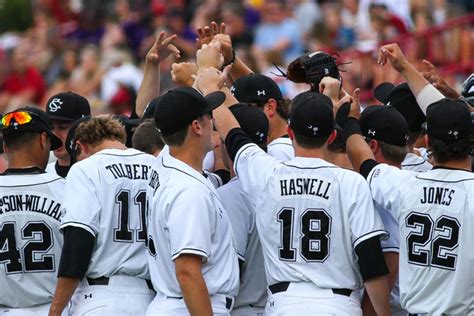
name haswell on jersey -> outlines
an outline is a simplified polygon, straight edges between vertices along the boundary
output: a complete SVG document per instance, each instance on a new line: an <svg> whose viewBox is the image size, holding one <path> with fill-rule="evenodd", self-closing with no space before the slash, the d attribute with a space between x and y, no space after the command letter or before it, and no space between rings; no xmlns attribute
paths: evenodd
<svg viewBox="0 0 474 316"><path fill-rule="evenodd" d="M12 195L8 195L0 197L0 215L2 215L11 212L33 212L42 213L51 217L58 221L59 221L63 214L60 210L61 206L59 202L55 201L43 196L34 194L16 194Z"/></svg>
<svg viewBox="0 0 474 316"><path fill-rule="evenodd" d="M331 182L330 182L325 179L313 177L301 177L287 176L283 176L279 178L279 193L281 197L298 195L313 196L319 197L328 200L331 186Z"/></svg>

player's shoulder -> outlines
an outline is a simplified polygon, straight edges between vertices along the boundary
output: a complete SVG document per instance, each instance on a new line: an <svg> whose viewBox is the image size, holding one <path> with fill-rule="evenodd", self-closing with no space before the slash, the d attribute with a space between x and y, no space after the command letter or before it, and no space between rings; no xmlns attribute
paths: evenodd
<svg viewBox="0 0 474 316"><path fill-rule="evenodd" d="M55 173L41 172L43 173L21 174L9 174L0 176L0 187L12 187L31 186L45 185L57 183L59 185L64 185L65 181L64 178L60 177Z"/></svg>

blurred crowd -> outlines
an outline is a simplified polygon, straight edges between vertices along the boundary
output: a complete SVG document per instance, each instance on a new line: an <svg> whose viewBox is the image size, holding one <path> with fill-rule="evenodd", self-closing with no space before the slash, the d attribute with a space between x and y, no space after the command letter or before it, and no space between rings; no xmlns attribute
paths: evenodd
<svg viewBox="0 0 474 316"><path fill-rule="evenodd" d="M278 72L275 64L284 70L290 61L305 52L323 50L330 53L339 53L350 48L366 51L376 48L378 44L399 35L423 30L433 25L441 24L449 19L472 12L474 5L472 0L255 0L238 1L211 0L18 0L0 2L0 83L0 114L29 103L44 108L46 100L52 95L62 91L73 91L84 96L90 101L94 113L109 113L130 115L143 74L143 65L146 53L160 31L179 35L175 43L181 52L181 59L188 60L195 56L196 27L208 24L212 20L225 22L236 52L254 71L269 75L276 79L285 95L291 98L300 91L296 85L274 74ZM169 69L175 60L161 62L161 86L163 91L173 87Z"/></svg>

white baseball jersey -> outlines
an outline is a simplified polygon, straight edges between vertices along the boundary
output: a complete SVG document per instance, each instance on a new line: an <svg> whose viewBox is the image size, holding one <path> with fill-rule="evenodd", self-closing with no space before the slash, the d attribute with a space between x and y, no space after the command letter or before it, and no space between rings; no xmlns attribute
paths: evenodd
<svg viewBox="0 0 474 316"><path fill-rule="evenodd" d="M119 274L145 278L149 277L148 268L146 262L146 205L147 201L146 190L149 179L150 166L156 158L134 149L105 149L80 162L73 165L68 175L63 202L63 207L66 213L62 221L61 227L74 226L84 229L95 237L95 245L89 267L86 276L91 278L108 277Z"/></svg>
<svg viewBox="0 0 474 316"><path fill-rule="evenodd" d="M240 285L239 292L234 305L234 310L246 306L251 306L264 308L267 296L266 290L267 286L265 275L263 253L257 232L254 206L244 191L238 177L234 177L225 185L219 188L217 191L227 212L234 233L236 249L240 259L244 261L240 273Z"/></svg>
<svg viewBox="0 0 474 316"><path fill-rule="evenodd" d="M202 273L210 295L221 294L232 296L237 296L239 282L237 254L233 242L233 234L228 217L213 185L200 173L181 161L176 159L166 152L161 152L153 166L148 191L148 196L150 201L148 218L149 252L148 260L152 282L158 293L168 297L183 297L176 277L174 260L182 254L192 254L201 256L203 261Z"/></svg>
<svg viewBox="0 0 474 316"><path fill-rule="evenodd" d="M283 161L287 161L293 159L295 156L294 149L292 145L292 143L289 137L281 137L274 140L267 145L267 151L269 155L279 160Z"/></svg>
<svg viewBox="0 0 474 316"><path fill-rule="evenodd" d="M418 172L424 172L432 169L433 166L427 161L424 158L413 153L408 153L405 158L401 165L403 170L410 170Z"/></svg>
<svg viewBox="0 0 474 316"><path fill-rule="evenodd" d="M51 303L57 280L57 274L63 241L59 229L61 213L61 197L64 187L64 179L50 173L9 174L0 176L0 305L16 308L29 307L37 305Z"/></svg>
<svg viewBox="0 0 474 316"><path fill-rule="evenodd" d="M55 169L56 161L52 161L54 162L49 162L46 167L45 171L49 173L57 174L56 170Z"/></svg>
<svg viewBox="0 0 474 316"><path fill-rule="evenodd" d="M368 178L374 201L394 214L399 224L400 238L400 260L399 273L401 306L411 313L446 314L468 315L474 312L474 280L472 276L474 264L474 255L472 251L472 241L474 237L474 209L470 201L474 188L474 176L470 172L459 170L438 168L422 173L406 171L384 164L379 164L370 173Z"/></svg>
<svg viewBox="0 0 474 316"><path fill-rule="evenodd" d="M336 288L357 289L361 287L362 281L354 249L360 243L372 237L386 234L379 216L375 211L367 183L362 176L352 171L340 168L321 159L297 157L287 162L280 162L268 155L254 144L247 144L238 151L233 165L245 191L256 204L257 227L264 254L266 272L268 284L286 281L295 282L312 282L322 288Z"/></svg>

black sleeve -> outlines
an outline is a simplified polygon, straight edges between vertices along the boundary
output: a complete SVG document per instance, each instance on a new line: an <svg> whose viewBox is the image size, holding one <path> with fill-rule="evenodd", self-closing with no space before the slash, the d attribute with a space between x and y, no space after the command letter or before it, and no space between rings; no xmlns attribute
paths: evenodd
<svg viewBox="0 0 474 316"><path fill-rule="evenodd" d="M63 229L64 243L62 250L58 274L59 277L66 277L82 279L87 271L91 258L95 242L95 239L93 235L87 231L81 228L69 226Z"/></svg>
<svg viewBox="0 0 474 316"><path fill-rule="evenodd" d="M223 169L219 169L219 170L214 171L214 175L215 174L220 177L220 178L222 182L222 186L230 181L230 172L227 170Z"/></svg>
<svg viewBox="0 0 474 316"><path fill-rule="evenodd" d="M355 247L355 251L358 257L359 269L362 276L364 282L370 279L385 275L389 273L389 271L384 258L380 242L380 236L375 236L363 241Z"/></svg>
<svg viewBox="0 0 474 316"><path fill-rule="evenodd" d="M234 161L236 155L239 149L243 146L250 143L254 143L252 141L245 133L241 128L233 128L228 134L225 140L225 143L228 154L231 160Z"/></svg>
<svg viewBox="0 0 474 316"><path fill-rule="evenodd" d="M361 164L360 169L360 173L363 177L367 179L372 169L376 167L378 164L375 160L371 159L367 159Z"/></svg>

